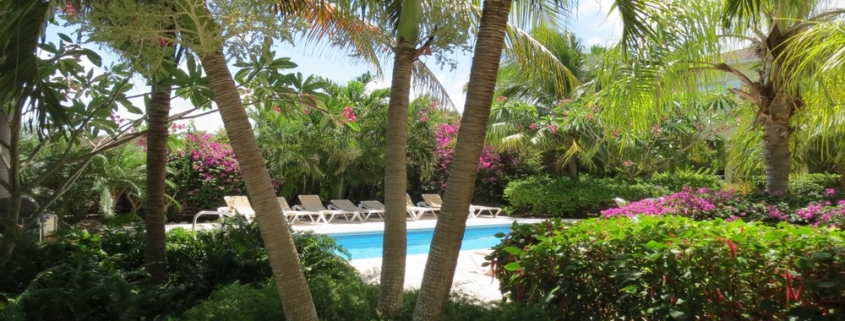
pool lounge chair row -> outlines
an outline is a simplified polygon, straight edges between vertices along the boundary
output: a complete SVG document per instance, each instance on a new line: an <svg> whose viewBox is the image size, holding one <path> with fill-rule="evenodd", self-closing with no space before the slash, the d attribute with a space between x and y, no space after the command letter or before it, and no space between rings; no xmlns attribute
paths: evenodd
<svg viewBox="0 0 845 321"><path fill-rule="evenodd" d="M277 199L289 224L307 217L313 223L328 223L340 216L349 221L358 220L364 222L374 215L383 218L384 206L380 201L364 201L357 205L346 199L333 199L326 208L318 195L299 195L300 205L290 206L284 197L278 197ZM227 206L219 208L215 211L201 211L194 216L193 221L194 226L201 215L215 215L221 217L241 216L248 220L254 219L255 212L246 196L224 196L224 200ZM442 202L438 194L423 194L424 201L414 205L409 195L406 194L406 205L407 213L412 220L417 220L427 213L436 216L440 209ZM501 212L501 208L470 205L470 217L477 217L485 212L494 218Z"/></svg>

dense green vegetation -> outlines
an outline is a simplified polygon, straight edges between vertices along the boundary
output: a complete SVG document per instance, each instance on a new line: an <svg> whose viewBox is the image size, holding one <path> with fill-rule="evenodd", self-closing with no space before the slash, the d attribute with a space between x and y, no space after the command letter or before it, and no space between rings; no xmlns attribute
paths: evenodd
<svg viewBox="0 0 845 321"><path fill-rule="evenodd" d="M163 287L145 283L146 274L143 269L143 230L138 228L106 228L96 233L76 229L64 232L53 241L44 243L29 242L22 244L10 264L0 270L0 317L4 320L134 320L166 316L173 320L285 320L257 225L235 220L224 221L220 229L196 232L177 229L167 233L169 266L168 282ZM298 232L293 234L301 263L312 290L320 317L325 320L376 320L375 303L378 293L377 285L365 283L347 262L342 250L328 237L311 233ZM521 316L531 315L541 320L554 319L540 308L531 308L521 304L485 305L470 298L456 295L447 311L450 320L476 320L480 319L521 320ZM402 317L395 320L408 320L417 293L408 291L405 295L406 306Z"/></svg>
<svg viewBox="0 0 845 321"><path fill-rule="evenodd" d="M676 216L656 217L643 216L636 218L591 219L574 224L554 220L536 225L516 226L492 255L501 289L509 301L542 304L561 318L585 320L601 320L627 318L648 319L750 319L755 320L796 318L800 320L834 320L844 312L839 302L845 283L842 273L845 269L844 234L839 228L818 228L782 223L776 226L741 221L727 222L721 219L698 221Z"/></svg>
<svg viewBox="0 0 845 321"><path fill-rule="evenodd" d="M614 1L610 9L622 15L622 39L616 46L587 48L564 27L570 2L487 0L483 5L458 0L334 1L105 1L9 0L0 4L0 210L0 317L6 320L218 320L241 319L363 320L752 319L826 319L842 317L845 164L842 75L842 10L821 1ZM381 286L364 283L331 238L289 230L275 197L301 194L319 194L323 199L384 200L387 209ZM602 216L569 226L554 219L539 225L516 226L492 256L506 302L491 305L461 296L447 297L469 203L505 206L506 215L557 218ZM444 202L420 292L402 292L405 256L405 194L442 193ZM298 65L272 50L280 41L348 51L380 74L386 58L393 54L391 89L372 88L375 78L369 72L341 85L320 76L290 71ZM219 229L203 232L165 231L164 221L182 221L200 210L221 207L223 195L249 195L256 222L224 221ZM477 41L461 116L430 68L456 64L449 54L468 49L470 39ZM227 129L205 133L183 119L214 107ZM35 228L48 212L61 222L57 234L42 240ZM192 109L174 114L170 105L174 97L190 102ZM119 63L106 65L93 46L115 53ZM53 31L66 22L76 38ZM616 196L631 203L616 207ZM131 84L144 78L146 89Z"/></svg>
<svg viewBox="0 0 845 321"><path fill-rule="evenodd" d="M93 233L80 229L73 229L62 232L54 241L41 243L30 241L23 244L0 274L0 294L4 298L2 315L9 320L106 320L151 318L157 315L178 315L205 299L216 289L227 284L265 284L272 276L263 244L255 224L246 224L239 220L225 221L220 229L196 232L177 229L168 233L169 281L164 287L145 284L146 274L143 268L143 254L144 230L136 226L128 228L112 227ZM333 240L325 236L309 233L295 233L295 241L303 268L307 276L340 279L358 276L343 256L336 253L338 249Z"/></svg>

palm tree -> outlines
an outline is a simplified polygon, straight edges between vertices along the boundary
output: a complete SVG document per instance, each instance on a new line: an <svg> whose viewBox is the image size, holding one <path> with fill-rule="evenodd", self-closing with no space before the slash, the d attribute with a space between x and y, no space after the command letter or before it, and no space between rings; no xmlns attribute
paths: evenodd
<svg viewBox="0 0 845 321"><path fill-rule="evenodd" d="M146 168L145 229L145 247L144 251L145 269L150 273L152 283L160 284L167 281L167 266L165 221L167 161L169 128L169 118L171 99L171 85L160 79L152 79L152 92L147 107L148 120Z"/></svg>
<svg viewBox="0 0 845 321"><path fill-rule="evenodd" d="M276 197L269 173L265 165L237 87L229 70L224 52L223 27L215 20L205 2L188 0L179 2L178 13L180 18L178 23L184 45L197 54L208 78L213 97L219 109L228 136L241 168L252 206L256 212L256 217L267 252L286 318L290 320L318 320L316 310L297 255L293 240ZM289 6L304 5L301 1L285 1ZM291 7L283 6L279 10L291 10Z"/></svg>
<svg viewBox="0 0 845 321"><path fill-rule="evenodd" d="M412 69L414 61L418 56L416 47L420 37L420 25L422 13L422 0L403 0L397 23L397 36L394 48L394 62L388 110L384 183L385 193L385 215L384 242L380 280L380 293L377 311L387 317L394 317L401 309L403 298L407 240L405 193L407 188L407 175L406 158L408 115Z"/></svg>
<svg viewBox="0 0 845 321"><path fill-rule="evenodd" d="M454 160L451 168L440 216L437 222L419 296L414 313L414 320L441 320L451 288L462 238L465 231L469 207L473 194L480 156L484 145L486 130L493 98L498 70L508 26L508 22L512 1L508 0L485 0L477 36L467 93L467 98L461 122ZM533 17L542 2L525 1L526 6L520 8L523 17Z"/></svg>
<svg viewBox="0 0 845 321"><path fill-rule="evenodd" d="M788 1L746 1L742 0L714 1L691 3L638 2L625 0L626 6L618 5L628 32L621 48L617 52L625 63L609 69L614 69L605 80L606 87L601 94L602 106L618 111L625 110L616 117L617 122L629 122L632 118L641 131L649 127L647 118L656 119L648 111L660 113L668 108L671 103L689 91L707 87L708 77L727 74L737 79L741 86L729 89L754 110L751 121L762 129L761 137L765 145L764 152L765 171L767 177L766 190L770 193L787 192L791 166L790 138L796 126L795 114L811 110L826 112L808 104L805 98L808 93L821 88L815 83L794 80L806 78L794 60L788 58L805 54L790 44L813 30L818 23L835 20L845 12L840 9L824 10L821 1L802 0ZM830 56L816 56L818 62ZM740 51L725 52L732 46ZM751 66L743 66L744 61L752 61Z"/></svg>

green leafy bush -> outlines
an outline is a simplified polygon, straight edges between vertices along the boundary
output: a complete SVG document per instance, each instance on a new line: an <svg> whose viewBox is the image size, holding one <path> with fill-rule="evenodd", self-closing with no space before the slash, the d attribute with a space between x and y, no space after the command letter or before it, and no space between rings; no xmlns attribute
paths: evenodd
<svg viewBox="0 0 845 321"><path fill-rule="evenodd" d="M839 186L840 182L840 175L836 174L828 174L819 173L815 174L797 174L790 175L789 188L789 192L794 195L803 195L813 193L822 194L826 188L834 188ZM752 179L751 183L754 189L760 191L765 190L766 182L766 176L760 176Z"/></svg>
<svg viewBox="0 0 845 321"><path fill-rule="evenodd" d="M365 283L355 275L349 278L337 279L319 277L308 280L315 306L321 320L367 321L374 320L397 321L411 321L413 312L418 295L418 291L405 291L403 301L403 308L398 318L389 320L379 317L375 312L378 296L378 285ZM273 281L258 287L236 283L222 288L214 292L209 299L189 310L176 320L191 321L239 320L285 320L277 292ZM456 321L498 320L507 321L531 320L536 321L548 321L557 320L540 306L520 303L487 304L460 294L452 294L445 310L445 320Z"/></svg>
<svg viewBox="0 0 845 321"><path fill-rule="evenodd" d="M144 234L142 229L108 229L98 234L74 229L61 235L57 241L47 243L25 242L16 250L10 263L0 269L0 300L5 307L0 314L0 319L51 320L104 320L154 318L158 316L179 314L205 299L218 287L235 283L248 285L263 284L273 276L257 225L236 220L225 221L221 229L197 232L176 229L167 233L170 280L166 286L145 286L146 273L143 269ZM294 239L306 277L334 279L358 275L345 258L336 254L340 249L330 237L315 234L295 232Z"/></svg>
<svg viewBox="0 0 845 321"><path fill-rule="evenodd" d="M722 188L723 180L720 176L712 174L705 170L694 171L690 170L678 170L680 171L659 173L654 174L648 182L652 184L664 187L670 192L677 192L682 190L685 186L693 189L706 188L714 190L718 190Z"/></svg>
<svg viewBox="0 0 845 321"><path fill-rule="evenodd" d="M509 182L504 194L511 204L507 209L510 214L546 217L583 217L590 213L597 213L603 209L613 206L613 197L619 197L628 200L634 200L669 194L666 189L639 181L632 181L621 178L599 178L584 176L578 180L574 180L567 177L540 177L536 176L521 180Z"/></svg>
<svg viewBox="0 0 845 321"><path fill-rule="evenodd" d="M558 319L589 320L627 319L632 320L686 319L753 320L785 319L795 317L804 320L819 317L839 301L845 288L845 232L836 229L780 224L776 227L739 221L727 222L722 220L696 221L679 217L640 217L634 219L624 218L592 219L569 225L556 220L541 224L516 226L492 254L497 266L496 273L503 293L512 301L544 304L558 315Z"/></svg>

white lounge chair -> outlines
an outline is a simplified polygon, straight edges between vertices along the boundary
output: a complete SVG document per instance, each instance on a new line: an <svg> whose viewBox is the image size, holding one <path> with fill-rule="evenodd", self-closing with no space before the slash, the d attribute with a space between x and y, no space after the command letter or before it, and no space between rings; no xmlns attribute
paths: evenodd
<svg viewBox="0 0 845 321"><path fill-rule="evenodd" d="M486 206L476 205L470 204L469 211L469 215L472 219L480 216L485 212L492 217L497 217L501 212L503 208L497 207ZM423 203L427 206L438 209L442 207L442 198L437 194L423 194L422 196L425 202Z"/></svg>
<svg viewBox="0 0 845 321"><path fill-rule="evenodd" d="M426 213L430 213L436 217L440 210L440 207L427 206L423 203L418 203L415 205L412 200L409 194L406 194L406 202L410 212L411 208L412 208L416 211L417 219Z"/></svg>
<svg viewBox="0 0 845 321"><path fill-rule="evenodd" d="M251 206L250 202L247 196L224 196L224 199L231 212L235 213L234 214L242 216L249 221L253 220L255 216L255 212Z"/></svg>
<svg viewBox="0 0 845 321"><path fill-rule="evenodd" d="M284 197L276 197L289 224L293 224L296 220L306 216L310 218L311 222L319 222L325 219L319 218L323 215L321 213L312 211L295 210L289 205Z"/></svg>
<svg viewBox="0 0 845 321"><path fill-rule="evenodd" d="M621 208L621 207L625 207L629 205L631 203L621 198L617 197L613 199L617 206Z"/></svg>
<svg viewBox="0 0 845 321"><path fill-rule="evenodd" d="M430 211L431 209L426 207L422 207L409 205L406 205L406 212L412 220L416 220L426 212ZM359 206L369 209L384 210L385 208L383 203L373 200L368 201L362 201Z"/></svg>
<svg viewBox="0 0 845 321"><path fill-rule="evenodd" d="M478 274L488 276L493 276L494 272L495 272L486 257L492 254L493 250L478 250L471 253L471 258ZM484 266L486 262L488 265Z"/></svg>
<svg viewBox="0 0 845 321"><path fill-rule="evenodd" d="M354 212L358 212L358 218L362 221L366 221L370 216L374 214L378 216L379 218L383 218L384 209L373 209L357 206L353 203L347 199L336 199L329 201L332 203L327 207L331 210L338 210Z"/></svg>
<svg viewBox="0 0 845 321"><path fill-rule="evenodd" d="M340 210L329 210L323 205L322 201L318 195L298 195L301 204L300 208L294 207L294 209L321 213L321 218L325 223L329 223L337 216L343 216L348 221L353 220L358 217L358 213Z"/></svg>

